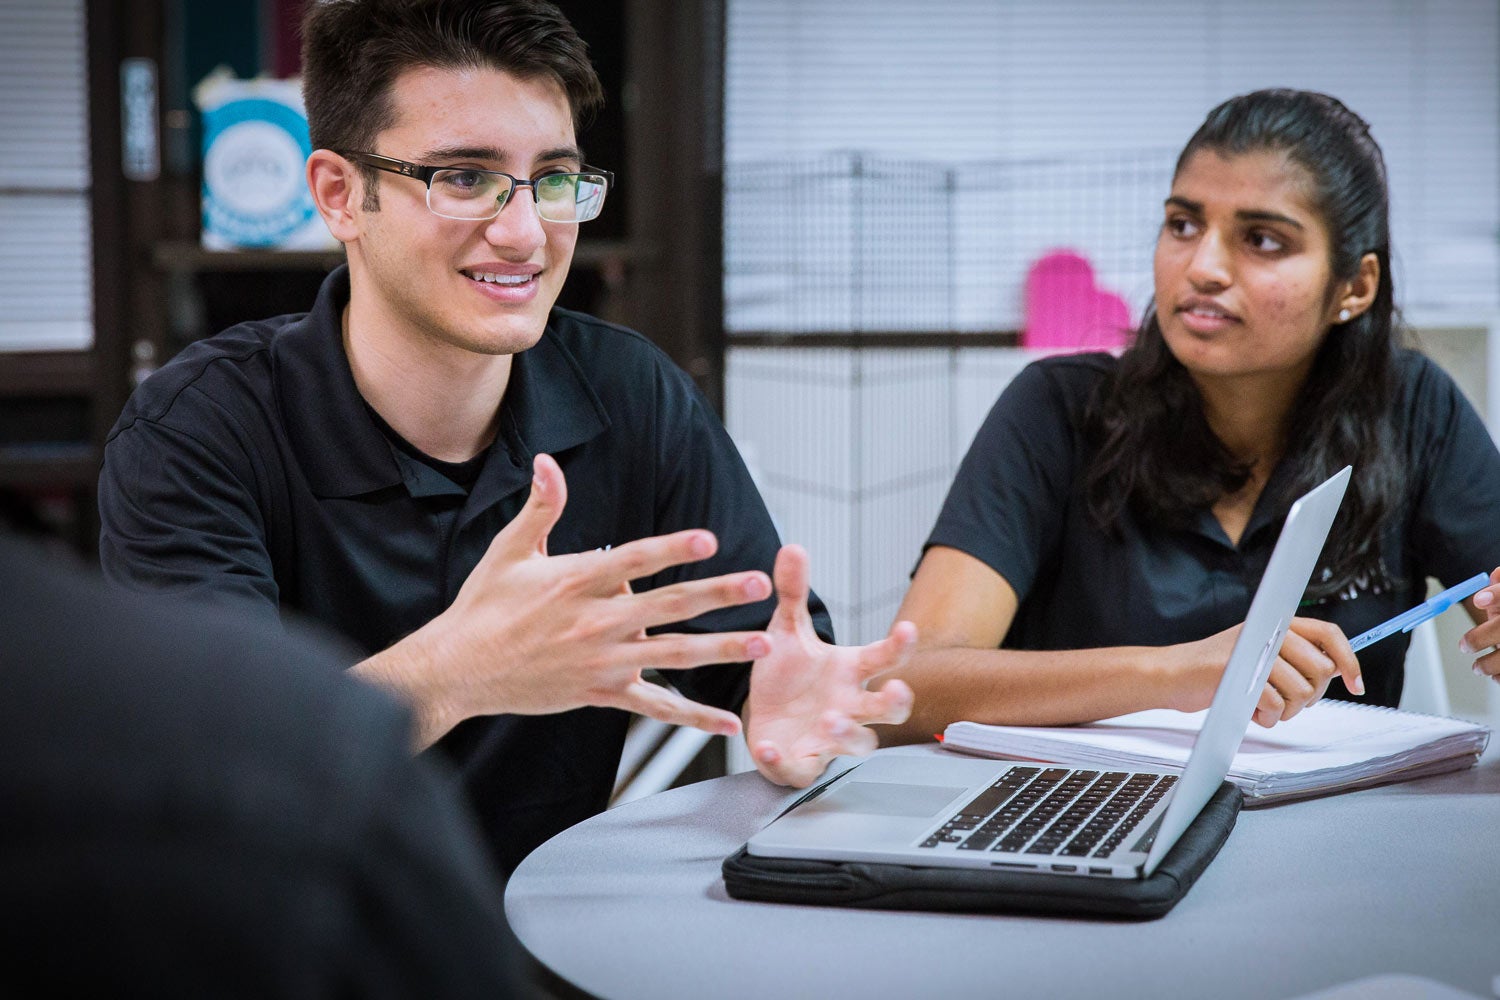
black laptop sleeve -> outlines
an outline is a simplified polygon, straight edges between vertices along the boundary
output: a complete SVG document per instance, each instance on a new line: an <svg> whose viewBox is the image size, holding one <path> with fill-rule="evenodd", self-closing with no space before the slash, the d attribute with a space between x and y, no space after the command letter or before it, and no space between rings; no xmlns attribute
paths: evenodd
<svg viewBox="0 0 1500 1000"><path fill-rule="evenodd" d="M742 847L722 863L722 874L729 896L740 900L904 910L952 911L1140 919L1161 918L1182 898L1217 853L1235 824L1244 797L1239 789L1226 780L1148 879L1120 879L1026 872L914 866L886 863L813 861L752 856Z"/></svg>

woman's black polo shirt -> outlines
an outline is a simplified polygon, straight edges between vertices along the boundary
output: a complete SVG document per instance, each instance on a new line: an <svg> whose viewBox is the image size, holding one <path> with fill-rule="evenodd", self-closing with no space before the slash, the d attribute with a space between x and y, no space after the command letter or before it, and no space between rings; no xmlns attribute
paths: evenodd
<svg viewBox="0 0 1500 1000"><path fill-rule="evenodd" d="M1065 649L1169 644L1200 639L1243 621L1282 525L1271 499L1283 470L1275 469L1237 547L1207 509L1191 530L1171 530L1127 514L1119 538L1099 530L1085 508L1083 480L1091 455L1083 433L1083 414L1094 391L1114 370L1118 360L1106 353L1045 358L1026 367L1003 392L976 434L926 545L947 545L978 558L1004 577L1018 595L1019 607L1003 646L1020 649ZM1407 471L1405 499L1382 532L1381 556L1390 578L1302 608L1299 614L1334 621L1351 637L1424 600L1428 575L1448 586L1500 564L1500 456L1481 420L1448 376L1418 352L1402 351L1398 365L1398 391L1390 403ZM1395 705L1400 699L1407 635L1386 639L1359 654L1370 704ZM1337 679L1330 693L1348 697Z"/></svg>
<svg viewBox="0 0 1500 1000"><path fill-rule="evenodd" d="M528 494L534 454L552 454L567 477L568 503L548 542L551 554L585 551L688 528L709 528L720 540L715 557L638 582L637 589L754 568L771 571L779 542L769 515L727 433L690 380L643 336L585 315L556 308L538 345L517 355L501 408L501 428L469 491L391 443L378 427L356 388L341 343L340 315L350 293L346 269L330 274L310 313L239 325L187 348L134 393L108 439L100 485L101 563L109 578L129 585L194 593L252 608L269 617L288 612L313 618L372 652L386 648L447 608L495 535L519 512ZM583 709L549 716L504 716L467 720L438 744L459 769L502 868L508 871L544 839L606 807L629 716L614 709ZM686 696L732 710L743 702L749 672L744 665L721 665L671 675ZM676 629L707 632L763 628L774 606L771 600L702 616ZM820 633L831 639L829 619L816 597L812 603Z"/></svg>

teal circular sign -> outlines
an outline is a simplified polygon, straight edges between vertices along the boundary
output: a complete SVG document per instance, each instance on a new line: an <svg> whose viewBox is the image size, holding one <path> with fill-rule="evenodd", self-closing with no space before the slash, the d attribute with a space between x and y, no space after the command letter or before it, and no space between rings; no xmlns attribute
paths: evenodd
<svg viewBox="0 0 1500 1000"><path fill-rule="evenodd" d="M284 103L262 98L247 98L228 102L204 114L203 215L205 234L230 245L261 247L277 245L311 222L317 212L304 182L304 164L312 151L305 116Z"/></svg>

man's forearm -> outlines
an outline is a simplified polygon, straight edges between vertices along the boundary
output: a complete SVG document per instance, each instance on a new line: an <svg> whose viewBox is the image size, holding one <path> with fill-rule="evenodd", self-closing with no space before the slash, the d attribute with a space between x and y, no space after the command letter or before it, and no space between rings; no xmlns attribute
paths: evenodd
<svg viewBox="0 0 1500 1000"><path fill-rule="evenodd" d="M413 714L412 749L419 751L427 749L454 727L463 717L435 668L437 662L431 647L431 637L419 630L391 647L354 665L349 671L351 675L385 690L410 708Z"/></svg>

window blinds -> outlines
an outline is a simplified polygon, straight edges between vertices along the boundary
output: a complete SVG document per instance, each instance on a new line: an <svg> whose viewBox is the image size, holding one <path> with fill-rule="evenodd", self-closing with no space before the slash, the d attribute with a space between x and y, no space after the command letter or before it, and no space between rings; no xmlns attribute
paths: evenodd
<svg viewBox="0 0 1500 1000"><path fill-rule="evenodd" d="M46 3L0 0L0 235L0 350L87 349L92 343L92 267L90 227L85 16L82 0L50 0Z"/></svg>

